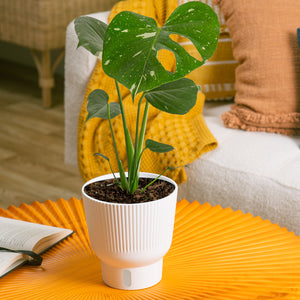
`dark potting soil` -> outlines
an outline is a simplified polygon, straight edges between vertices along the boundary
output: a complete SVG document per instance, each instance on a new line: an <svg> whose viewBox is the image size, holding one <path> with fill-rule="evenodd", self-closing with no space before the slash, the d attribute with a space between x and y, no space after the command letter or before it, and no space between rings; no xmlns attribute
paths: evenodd
<svg viewBox="0 0 300 300"><path fill-rule="evenodd" d="M140 203L152 201L160 199L166 197L174 191L175 187L170 183L159 179L152 184L148 187L141 194L140 192L146 185L150 183L153 179L145 178L139 178L139 184L137 189L134 194L131 194L127 191L123 190L116 184L115 179L108 180L95 182L90 184L85 187L85 193L90 196L98 200L114 203L122 203L127 204Z"/></svg>

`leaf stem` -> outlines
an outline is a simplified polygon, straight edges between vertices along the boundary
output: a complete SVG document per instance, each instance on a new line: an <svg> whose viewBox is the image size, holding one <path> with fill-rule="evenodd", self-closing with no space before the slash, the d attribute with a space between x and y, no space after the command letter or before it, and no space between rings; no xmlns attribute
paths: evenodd
<svg viewBox="0 0 300 300"><path fill-rule="evenodd" d="M171 169L173 169L168 166L166 169L153 180L143 188L140 192L141 195L145 190L145 189L151 185L161 177L167 170Z"/></svg>
<svg viewBox="0 0 300 300"><path fill-rule="evenodd" d="M118 82L115 80L116 87L118 95L120 106L122 118L124 133L126 146L127 160L128 165L129 167L132 163L133 155L134 151L131 137L128 128L126 120L124 106L123 107L123 102L119 86Z"/></svg>
<svg viewBox="0 0 300 300"><path fill-rule="evenodd" d="M105 156L100 153L94 153L94 156L97 155L101 156L103 158L108 162L111 172L112 173L116 183L117 183L117 184L121 189L122 190L123 190L123 186L122 185L115 175L115 174L112 168L109 158Z"/></svg>
<svg viewBox="0 0 300 300"><path fill-rule="evenodd" d="M144 92L140 97L137 110L136 123L135 141L134 152L132 163L129 167L128 170L129 175L130 173L129 188L130 193L133 193L135 190L134 186L136 186L136 174L138 167L138 162L139 154L137 151L138 143L139 127L139 123L141 104L144 97Z"/></svg>
<svg viewBox="0 0 300 300"><path fill-rule="evenodd" d="M138 176L140 165L142 148L143 146L144 139L146 127L147 119L149 108L149 103L147 100L146 102L144 110L143 118L141 127L140 132L138 132L139 126L139 119L140 109L141 103L144 97L144 92L139 101L138 108L137 123L136 130L135 151L134 156L133 171L132 169L133 175L133 176L130 187L132 191L136 190L138 183L139 176Z"/></svg>
<svg viewBox="0 0 300 300"><path fill-rule="evenodd" d="M138 143L138 147L137 152L140 153L142 149L144 140L145 132L146 128L147 120L149 109L149 103L150 102L146 101L144 112L142 123L139 135Z"/></svg>
<svg viewBox="0 0 300 300"><path fill-rule="evenodd" d="M107 104L107 111L110 128L110 129L112 136L114 146L115 150L116 158L119 170L121 183L123 187L127 190L128 190L128 184L123 167L123 166L119 158L118 150L113 131L110 115L110 111L109 104Z"/></svg>
<svg viewBox="0 0 300 300"><path fill-rule="evenodd" d="M153 180L140 191L140 194L144 192L147 187L151 185L156 181L168 170L172 170L183 167L188 167L187 165L183 165L181 166L175 167L171 167L167 166L167 168Z"/></svg>
<svg viewBox="0 0 300 300"><path fill-rule="evenodd" d="M135 150L137 149L139 138L139 121L141 105L143 99L145 95L145 93L143 93L140 98L139 100L137 112L136 123L135 141Z"/></svg>

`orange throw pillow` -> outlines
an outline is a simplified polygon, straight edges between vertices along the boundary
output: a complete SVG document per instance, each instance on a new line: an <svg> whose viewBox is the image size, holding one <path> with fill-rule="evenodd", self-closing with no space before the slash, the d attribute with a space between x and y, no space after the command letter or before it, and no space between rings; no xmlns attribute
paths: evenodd
<svg viewBox="0 0 300 300"><path fill-rule="evenodd" d="M289 135L300 134L300 52L297 42L297 29L300 25L300 0L291 0L286 3L281 0L215 0L215 3L220 5L221 10L224 15L232 41L234 58L239 62L236 72L236 89L235 104L230 111L223 114L222 118L225 126L252 131L262 131L280 133Z"/></svg>

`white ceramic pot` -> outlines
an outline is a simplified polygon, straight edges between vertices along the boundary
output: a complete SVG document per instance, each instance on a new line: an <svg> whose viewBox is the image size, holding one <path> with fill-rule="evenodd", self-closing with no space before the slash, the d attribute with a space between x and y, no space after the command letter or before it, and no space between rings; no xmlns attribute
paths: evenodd
<svg viewBox="0 0 300 300"><path fill-rule="evenodd" d="M134 290L146 288L156 284L162 279L162 271L163 257L170 248L172 240L178 189L177 184L172 180L162 175L160 179L170 182L176 187L173 193L166 197L158 200L144 203L128 204L110 203L97 200L87 195L84 191L85 186L93 182L114 178L111 174L95 178L87 182L83 185L82 192L89 235L92 247L96 255L101 261L102 278L105 283L110 286L115 288L129 290ZM141 178L154 178L158 175L149 173L140 173Z"/></svg>

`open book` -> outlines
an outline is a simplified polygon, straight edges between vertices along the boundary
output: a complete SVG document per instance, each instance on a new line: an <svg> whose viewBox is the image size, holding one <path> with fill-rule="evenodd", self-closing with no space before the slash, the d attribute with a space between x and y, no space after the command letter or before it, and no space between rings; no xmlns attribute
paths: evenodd
<svg viewBox="0 0 300 300"><path fill-rule="evenodd" d="M73 233L73 231L69 229L60 228L17 220L8 218L0 217L0 278L21 265L27 261L34 265L41 265L42 259L39 255L47 250L51 247L59 242Z"/></svg>

